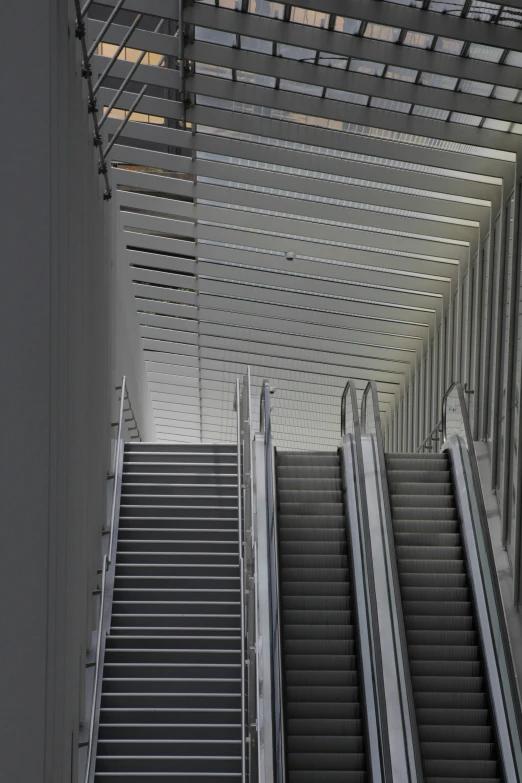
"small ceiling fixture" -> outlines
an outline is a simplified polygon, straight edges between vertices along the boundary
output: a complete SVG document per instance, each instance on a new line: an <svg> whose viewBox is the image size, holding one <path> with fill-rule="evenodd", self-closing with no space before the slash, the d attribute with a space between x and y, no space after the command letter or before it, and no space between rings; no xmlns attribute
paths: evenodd
<svg viewBox="0 0 522 783"><path fill-rule="evenodd" d="M286 251L285 256L288 261L293 261L295 258L295 253L296 252L288 250L290 251Z"/></svg>

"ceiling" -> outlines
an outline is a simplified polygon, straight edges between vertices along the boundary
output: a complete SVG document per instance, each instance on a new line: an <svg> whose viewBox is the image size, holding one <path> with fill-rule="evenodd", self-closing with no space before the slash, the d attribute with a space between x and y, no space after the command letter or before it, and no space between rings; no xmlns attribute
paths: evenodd
<svg viewBox="0 0 522 783"><path fill-rule="evenodd" d="M504 192L512 187L517 153L522 143L522 0L506 5L468 0L349 0L301 0L299 5L258 0L209 0L185 4L166 0L127 0L104 35L92 68L100 75L133 23L135 28L100 90L100 112L117 97L103 127L108 141L128 113L129 119L111 150L113 187L120 216L119 253L130 274L130 305L136 309L158 440L226 441L235 439L234 379L251 366L255 400L264 377L275 387L272 424L279 447L327 449L338 444L340 397L347 377L354 379L361 394L368 378L377 382L384 417L392 410L425 351L468 266L486 238ZM105 0L90 6L89 35L93 42L116 3Z"/></svg>

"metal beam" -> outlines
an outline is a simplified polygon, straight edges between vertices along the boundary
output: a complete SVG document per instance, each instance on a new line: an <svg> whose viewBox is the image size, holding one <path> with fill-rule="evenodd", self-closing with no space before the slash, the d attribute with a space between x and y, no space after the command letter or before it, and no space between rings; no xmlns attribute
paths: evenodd
<svg viewBox="0 0 522 783"><path fill-rule="evenodd" d="M484 129L456 123L434 120L399 112L344 103L328 99L232 81L197 74L187 79L187 90L198 95L210 96L235 103L253 104L285 112L324 118L340 123L360 124L367 127L434 138L457 144L467 144L485 148L502 150L515 154L522 145L522 138L516 134Z"/></svg>
<svg viewBox="0 0 522 783"><path fill-rule="evenodd" d="M187 9L185 22L237 34L304 47L341 56L367 60L410 68L453 77L489 82L518 89L520 82L519 69L473 59L451 56L424 49L399 45L359 36L354 36L300 24L291 23L252 14L239 14L234 11L212 7L208 5L197 4Z"/></svg>

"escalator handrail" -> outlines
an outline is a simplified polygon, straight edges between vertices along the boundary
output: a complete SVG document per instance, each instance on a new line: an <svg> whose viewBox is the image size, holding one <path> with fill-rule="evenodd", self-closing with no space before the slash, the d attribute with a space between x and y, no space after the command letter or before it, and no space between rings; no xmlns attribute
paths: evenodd
<svg viewBox="0 0 522 783"><path fill-rule="evenodd" d="M513 709L516 723L513 727L508 720L512 742L519 741L518 758L521 759L522 718L515 669L499 583L496 577L496 568L487 515L478 466L463 386L460 382L455 382L447 390L443 399L442 423L443 446L447 445L452 434L448 430L448 400L453 391L457 392L459 402L460 420L459 432L452 433L459 436L468 454L472 477L472 487L478 512L478 519L472 518L473 527L479 526L479 534L484 546L486 561L481 560L480 565L482 579L485 569L496 578L490 579L493 597L493 606L487 606L487 613L491 623L492 616L498 618L498 627L501 637L501 645L504 653L507 674L509 682L504 685L502 697L505 704L506 690L513 695ZM517 768L518 779L522 781L522 762ZM496 649L496 663L500 651ZM503 738L499 737L501 748Z"/></svg>
<svg viewBox="0 0 522 783"><path fill-rule="evenodd" d="M413 765L412 773L413 779L419 781L423 780L421 756L414 702L412 682L407 651L407 644L404 620L402 609L402 602L392 522L391 506L389 497L385 458L384 446L377 388L374 381L369 381L363 393L361 405L361 435L374 435L378 461L379 479L383 489L384 521L390 558L393 594L392 599L397 609L399 644L398 654L402 651L404 671L405 700L410 719L411 732L410 736ZM374 432L369 432L367 418L369 397L371 401L374 415Z"/></svg>
<svg viewBox="0 0 522 783"><path fill-rule="evenodd" d="M366 575L366 585L362 585L368 611L367 616L372 674L372 684L369 686L363 681L364 688L371 687L371 694L365 693L366 709L370 699L374 701L377 724L376 730L379 736L378 754L380 767L378 771L372 768L373 783L379 780L388 781L392 780L391 762L388 743L384 739L388 735L381 654L380 646L378 642L379 637L372 560L365 478L363 464L361 438L361 427L355 383L349 379L346 384L341 399L341 435L344 444L344 437L353 435L355 450L355 477L359 492L358 504L359 520L358 528L365 557ZM346 430L346 411L349 398L352 415L352 432ZM351 524L347 514L347 528ZM373 586L367 589L367 584ZM348 534L350 541L350 530Z"/></svg>
<svg viewBox="0 0 522 783"><path fill-rule="evenodd" d="M283 696L282 656L281 651L281 630L279 565L275 479L274 452L272 442L270 407L271 391L269 382L265 380L262 385L260 400L260 428L264 441L265 456L267 519L269 543L268 547L269 565L269 574L273 575L270 594L271 658L274 691L272 707L273 711L275 770L275 783L286 783L286 765Z"/></svg>

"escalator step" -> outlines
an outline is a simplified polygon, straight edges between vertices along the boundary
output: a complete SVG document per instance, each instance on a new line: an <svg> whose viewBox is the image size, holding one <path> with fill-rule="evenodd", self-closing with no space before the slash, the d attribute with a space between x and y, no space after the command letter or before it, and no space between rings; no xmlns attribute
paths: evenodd
<svg viewBox="0 0 522 783"><path fill-rule="evenodd" d="M348 671L355 670L356 666L356 656L347 654L323 653L308 654L304 653L300 654L291 654L287 653L285 656L285 666L286 670L296 672L301 670L306 672L315 671L331 673L338 671Z"/></svg>
<svg viewBox="0 0 522 783"><path fill-rule="evenodd" d="M328 770L349 772L352 771L362 771L365 761L363 753L346 753L324 752L318 753L308 752L288 752L288 766L289 770L298 770L328 772Z"/></svg>
<svg viewBox="0 0 522 783"><path fill-rule="evenodd" d="M344 531L345 536L346 523L342 513L333 513L326 516L322 513L313 513L308 509L309 513L301 514L294 514L280 509L278 516L278 525L280 532L294 528L302 529L307 528L316 528L320 529L329 528L336 528Z"/></svg>
<svg viewBox="0 0 522 783"><path fill-rule="evenodd" d="M342 481L339 475L327 478L319 476L312 475L305 477L294 477L290 478L282 477L278 477L278 490L283 501L286 492L306 492L309 497L309 493L315 492L328 493L328 496L337 497L342 491Z"/></svg>
<svg viewBox="0 0 522 783"><path fill-rule="evenodd" d="M296 541L290 541L280 540L279 549L281 556L287 555L291 556L300 555L346 555L347 551L346 541L310 541L306 540Z"/></svg>
<svg viewBox="0 0 522 783"><path fill-rule="evenodd" d="M330 594L328 595L319 595L305 596L285 595L282 599L283 610L325 610L348 611L350 602L349 594L336 596Z"/></svg>
<svg viewBox="0 0 522 783"><path fill-rule="evenodd" d="M352 633L351 638L341 639L326 639L321 637L312 639L297 639L285 638L284 646L286 655L297 655L302 654L303 656L324 655L331 656L344 655L353 656L355 653L355 645L354 634Z"/></svg>
<svg viewBox="0 0 522 783"><path fill-rule="evenodd" d="M480 676L469 676L435 675L413 675L412 678L414 689L420 693L435 692L440 694L449 693L471 694L478 693L482 693L484 689L484 679Z"/></svg>
<svg viewBox="0 0 522 783"><path fill-rule="evenodd" d="M348 596L350 593L350 584L346 581L333 581L331 582L323 580L314 582L294 581L286 579L281 581L283 587L284 584L284 594L285 598L296 597L300 596L307 597L338 596Z"/></svg>
<svg viewBox="0 0 522 783"><path fill-rule="evenodd" d="M321 687L326 686L335 687L339 686L346 687L355 687L358 683L358 674L356 669L348 670L341 670L339 669L330 671L326 670L313 669L303 670L302 669L294 670L289 666L288 657L284 657L287 666L285 680L287 687L294 686L308 686Z"/></svg>
<svg viewBox="0 0 522 783"><path fill-rule="evenodd" d="M281 544L289 542L344 542L346 539L346 532L343 528L343 526L329 527L324 526L320 527L294 527L282 526L279 532Z"/></svg>
<svg viewBox="0 0 522 783"><path fill-rule="evenodd" d="M320 783L367 783L368 780L367 773L363 771L347 771L327 770L321 772ZM288 783L318 783L318 773L314 770L289 770L288 779Z"/></svg>
<svg viewBox="0 0 522 783"><path fill-rule="evenodd" d="M423 752L432 759L438 759L446 761L452 760L465 761L465 760L476 761L480 760L487 761L496 761L496 748L494 743L488 742L471 741L465 742L456 742L452 741L444 742L439 741L435 742L427 742L423 741L422 746Z"/></svg>
<svg viewBox="0 0 522 783"><path fill-rule="evenodd" d="M364 738L360 735L354 734L333 736L317 734L314 733L310 735L294 735L288 738L287 747L290 753L356 753L360 753L364 752Z"/></svg>
<svg viewBox="0 0 522 783"><path fill-rule="evenodd" d="M362 720L358 718L344 719L319 718L315 719L303 718L301 719L295 718L288 721L288 738L287 742L290 741L290 737L310 736L321 737L332 737L336 736L345 737L354 737L362 736L363 728L363 724Z"/></svg>

